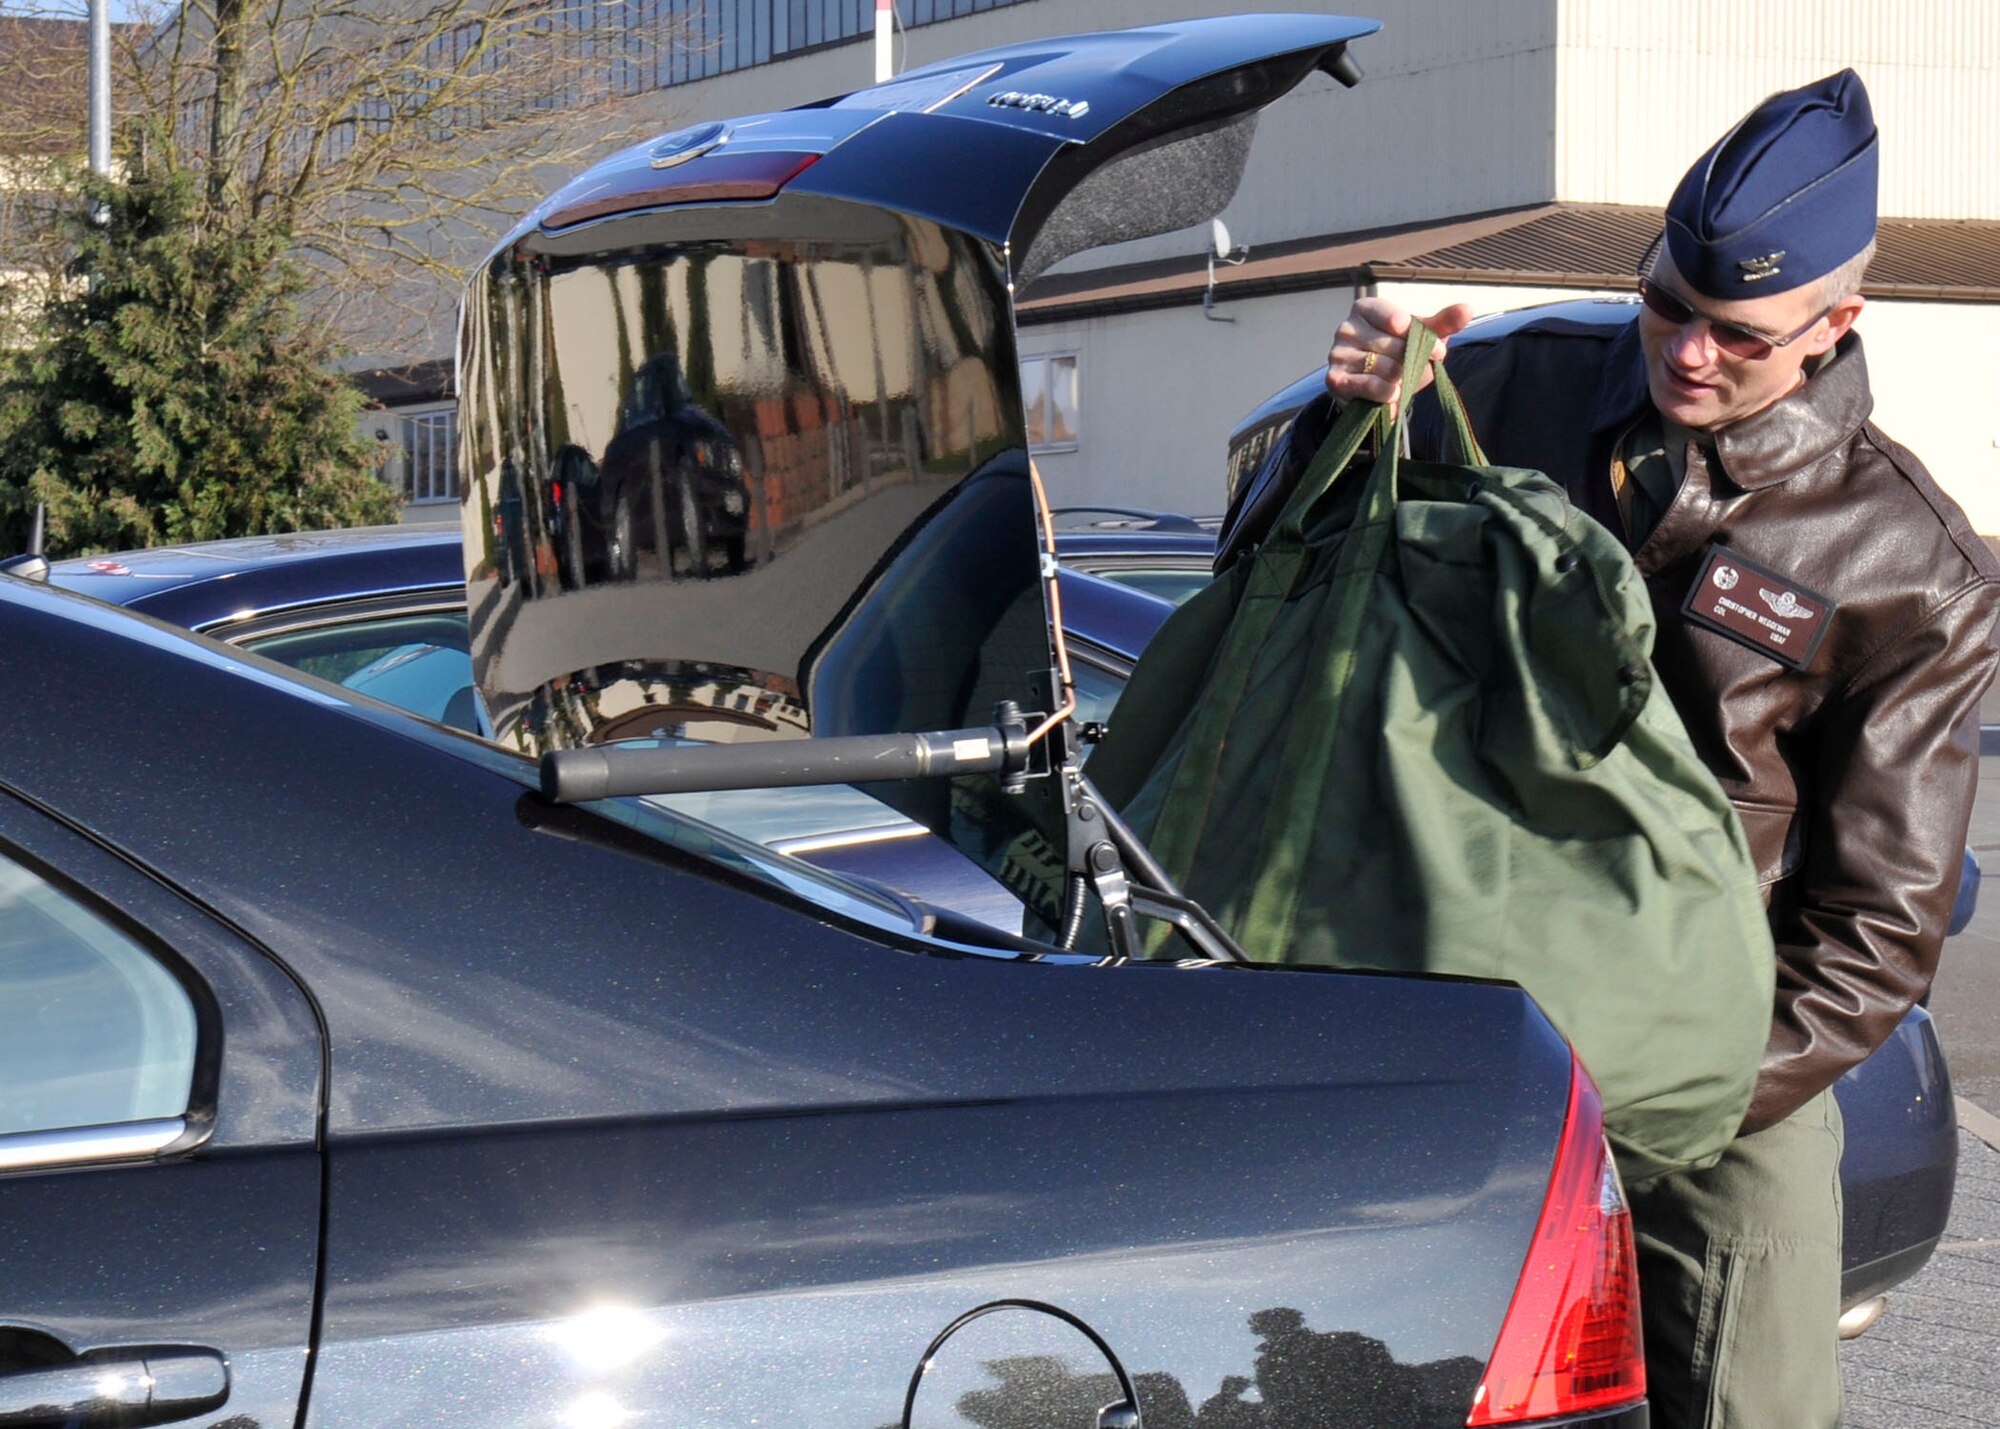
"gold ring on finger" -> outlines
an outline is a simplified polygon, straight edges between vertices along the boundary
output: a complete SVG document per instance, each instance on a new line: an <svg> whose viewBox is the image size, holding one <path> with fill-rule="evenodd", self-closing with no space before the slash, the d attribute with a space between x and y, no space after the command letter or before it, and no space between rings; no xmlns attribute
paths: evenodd
<svg viewBox="0 0 2000 1429"><path fill-rule="evenodd" d="M1361 365L1360 371L1363 376L1371 375L1379 360L1379 354L1370 351L1365 357Z"/></svg>

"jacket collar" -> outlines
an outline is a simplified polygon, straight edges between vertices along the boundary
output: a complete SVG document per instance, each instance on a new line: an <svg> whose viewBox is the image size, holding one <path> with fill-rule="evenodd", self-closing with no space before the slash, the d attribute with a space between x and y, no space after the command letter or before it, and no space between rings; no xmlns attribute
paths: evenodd
<svg viewBox="0 0 2000 1429"><path fill-rule="evenodd" d="M1824 462L1835 460L1872 413L1872 397L1860 337L1850 331L1802 387L1767 408L1718 431L1714 444L1722 473L1739 489L1759 490L1811 473ZM1592 410L1592 431L1619 433L1630 425L1650 402L1635 319L1613 340Z"/></svg>

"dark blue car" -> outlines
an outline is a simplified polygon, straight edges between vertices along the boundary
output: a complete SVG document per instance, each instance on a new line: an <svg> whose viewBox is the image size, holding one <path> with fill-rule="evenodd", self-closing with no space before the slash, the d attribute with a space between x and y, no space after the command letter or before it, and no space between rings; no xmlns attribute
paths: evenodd
<svg viewBox="0 0 2000 1429"><path fill-rule="evenodd" d="M200 632L459 729L484 732L470 676L461 539L457 526L401 526L242 538L57 561L50 567L50 582Z"/></svg>
<svg viewBox="0 0 2000 1429"><path fill-rule="evenodd" d="M479 738L354 693L453 641L393 628L347 648L297 589L275 601L296 656L326 633L330 685L63 589L0 577L10 732L0 749L0 947L15 949L0 1013L0 1224L35 1228L0 1245L0 1420L82 1422L925 1426L1517 1425L1641 1429L1647 1416L1628 1224L1586 1072L1519 988L1468 981L1230 965L1227 947L1158 965L1074 953L1078 905L1176 912L1091 800L1063 703L1052 631L1072 630L1071 673L1111 694L1166 603L1089 571L1059 576L1043 538L1009 317L1017 285L1083 247L1207 221L1233 194L1261 110L1316 73L1353 85L1369 21L1265 14L998 48L788 112L697 126L613 157L529 214L472 276L461 324L462 613ZM1020 931L994 929L882 880L840 876L639 794L570 800L551 773L620 749L681 769L825 763L825 751L900 744L922 755L840 776L907 829L879 846L941 848L1012 904ZM618 438L628 375L670 358L742 456L742 558L569 561L568 484ZM245 571L206 584L225 637L260 641Z"/></svg>
<svg viewBox="0 0 2000 1429"><path fill-rule="evenodd" d="M0 1239L0 1421L24 1423L923 1426L1524 1425L1640 1429L1647 1414L1629 1227L1587 1074L1518 988L1462 981L1085 958L814 868L643 797L551 798L546 765L616 747L698 764L800 759L922 731L938 766L867 781L869 795L1034 908L1061 917L1076 853L1098 853L1065 725L1050 724L1052 605L1067 592L1039 547L1006 296L1038 228L1092 170L1133 162L1182 174L1177 130L1204 146L1318 68L1347 78L1366 23L1307 15L1221 20L984 53L816 108L668 137L557 197L478 274L464 320L465 625L484 739L58 587L0 575L10 738L0 742L0 1224L33 1231ZM742 561L640 560L618 573L563 559L562 451L603 459L625 374L675 351L702 407L741 439L748 496ZM384 679L419 637L342 652L329 677ZM218 574L219 616L243 614L250 573ZM293 637L315 630L297 590L278 599ZM1131 908L1130 887L1096 879L1104 907Z"/></svg>
<svg viewBox="0 0 2000 1429"><path fill-rule="evenodd" d="M551 804L525 757L62 589L0 574L0 666L9 687L9 737L0 743L0 1225L0 1385L0 1421L24 1425L530 1424L1127 1425L1241 1423L1244 1414L1447 1429L1498 1397L1509 1423L1637 1429L1645 1423L1627 1228L1588 1086L1565 1045L1522 993L1504 986L1268 969L1103 966L962 925L638 799ZM1578 1334L1592 1378L1563 1374Z"/></svg>

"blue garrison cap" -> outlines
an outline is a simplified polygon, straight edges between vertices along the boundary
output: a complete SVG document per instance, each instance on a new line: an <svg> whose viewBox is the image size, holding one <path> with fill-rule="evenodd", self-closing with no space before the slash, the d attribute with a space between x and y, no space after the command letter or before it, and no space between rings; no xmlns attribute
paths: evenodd
<svg viewBox="0 0 2000 1429"><path fill-rule="evenodd" d="M1722 300L1752 298L1792 289L1829 273L1860 252L1875 237L1878 173L1877 135L1867 94L1859 77L1850 69L1763 101L1716 143L1682 178L1667 209L1666 239L1676 270L1696 293Z"/></svg>

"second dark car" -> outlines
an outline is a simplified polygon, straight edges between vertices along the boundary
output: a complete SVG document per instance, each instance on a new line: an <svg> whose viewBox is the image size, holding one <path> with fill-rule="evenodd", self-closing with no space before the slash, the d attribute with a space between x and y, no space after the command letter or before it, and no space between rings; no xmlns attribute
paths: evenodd
<svg viewBox="0 0 2000 1429"><path fill-rule="evenodd" d="M556 455L554 467L557 557L574 585L603 576L623 580L635 578L642 554L670 569L705 576L712 568L731 573L746 565L750 494L741 445L725 426L696 402L678 358L670 351L647 358L630 377L619 411L618 424L598 462L582 446L566 445Z"/></svg>

